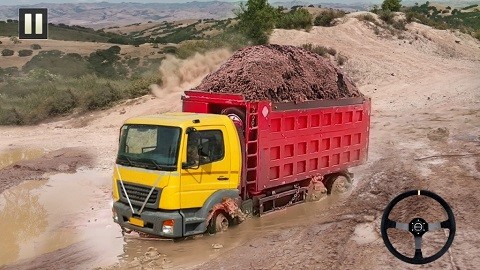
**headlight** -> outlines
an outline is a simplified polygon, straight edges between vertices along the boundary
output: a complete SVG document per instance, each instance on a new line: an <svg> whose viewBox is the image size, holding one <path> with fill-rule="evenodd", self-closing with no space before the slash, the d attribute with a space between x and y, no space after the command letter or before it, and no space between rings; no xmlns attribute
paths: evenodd
<svg viewBox="0 0 480 270"><path fill-rule="evenodd" d="M163 222L162 231L165 234L173 234L174 222L174 220L166 220Z"/></svg>

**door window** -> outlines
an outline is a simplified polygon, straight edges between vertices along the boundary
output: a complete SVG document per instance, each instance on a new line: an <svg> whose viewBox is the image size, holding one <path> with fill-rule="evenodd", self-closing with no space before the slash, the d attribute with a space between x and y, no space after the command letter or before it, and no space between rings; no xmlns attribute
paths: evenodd
<svg viewBox="0 0 480 270"><path fill-rule="evenodd" d="M220 130L209 130L205 131L199 131L189 134L187 145L187 162L193 164L197 163L201 165L211 163L220 160L224 158L224 146L223 135Z"/></svg>

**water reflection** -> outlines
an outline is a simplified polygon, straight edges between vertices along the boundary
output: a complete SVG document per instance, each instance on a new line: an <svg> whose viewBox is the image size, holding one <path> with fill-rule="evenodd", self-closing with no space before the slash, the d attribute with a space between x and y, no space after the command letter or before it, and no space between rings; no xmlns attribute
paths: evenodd
<svg viewBox="0 0 480 270"><path fill-rule="evenodd" d="M60 174L52 176L47 180L26 181L17 186L7 190L0 196L0 225L3 231L0 241L0 265L15 263L20 261L25 262L34 258L53 251L62 250L63 254L75 254L76 258L72 258L73 266L80 265L85 268L92 268L96 266L105 266L115 263L118 255L122 253L123 240L119 229L113 226L110 205L110 172L84 171L73 174Z"/></svg>
<svg viewBox="0 0 480 270"><path fill-rule="evenodd" d="M17 149L9 150L9 151L2 153L0 153L0 169L4 168L19 161L23 160L27 160L39 157L45 153L42 149L27 149L19 148Z"/></svg>
<svg viewBox="0 0 480 270"><path fill-rule="evenodd" d="M30 240L45 231L48 224L46 216L46 209L39 202L40 199L38 189L45 185L47 181L29 181L21 184L4 192L0 196L0 228L2 228L0 247L0 265L13 262L19 258L20 252L31 252L35 247L36 243ZM30 243L25 245L22 243Z"/></svg>

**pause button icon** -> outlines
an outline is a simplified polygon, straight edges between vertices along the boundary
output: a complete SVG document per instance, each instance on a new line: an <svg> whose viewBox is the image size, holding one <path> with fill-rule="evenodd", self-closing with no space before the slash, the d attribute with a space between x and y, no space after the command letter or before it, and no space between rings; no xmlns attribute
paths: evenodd
<svg viewBox="0 0 480 270"><path fill-rule="evenodd" d="M19 39L47 39L48 35L48 31L47 8L19 8Z"/></svg>

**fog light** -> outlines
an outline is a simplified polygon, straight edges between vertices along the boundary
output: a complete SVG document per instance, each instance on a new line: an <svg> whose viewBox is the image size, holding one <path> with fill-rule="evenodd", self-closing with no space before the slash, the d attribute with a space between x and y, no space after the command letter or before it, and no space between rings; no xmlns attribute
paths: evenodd
<svg viewBox="0 0 480 270"><path fill-rule="evenodd" d="M174 220L165 220L163 223L162 230L164 234L173 234L174 222Z"/></svg>

